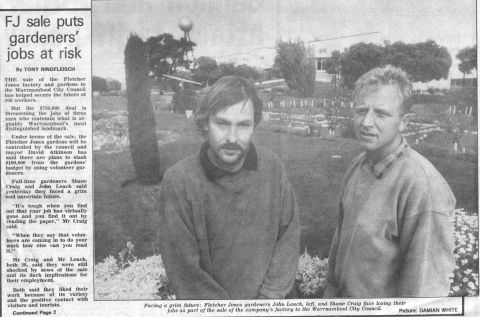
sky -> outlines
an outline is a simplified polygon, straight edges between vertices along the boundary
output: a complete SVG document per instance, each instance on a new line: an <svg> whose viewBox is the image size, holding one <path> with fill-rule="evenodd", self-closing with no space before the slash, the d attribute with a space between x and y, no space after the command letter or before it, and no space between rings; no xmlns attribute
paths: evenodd
<svg viewBox="0 0 480 317"><path fill-rule="evenodd" d="M298 0L294 1L288 0L94 0L92 4L92 27L93 75L113 78L125 82L124 58L123 53L127 38L131 33L135 33L145 40L149 37L166 32L171 33L177 38L184 35L178 26L179 19L186 16L193 21L193 28L190 33L191 40L197 43L194 53L195 57L203 55L217 57L242 52L250 52L262 47L273 47L276 40L300 39L306 42L320 39L324 39L370 32L380 32L381 38L393 42L417 43L430 39L448 48L454 62L451 68L456 67L455 55L459 49L476 44L476 0Z"/></svg>

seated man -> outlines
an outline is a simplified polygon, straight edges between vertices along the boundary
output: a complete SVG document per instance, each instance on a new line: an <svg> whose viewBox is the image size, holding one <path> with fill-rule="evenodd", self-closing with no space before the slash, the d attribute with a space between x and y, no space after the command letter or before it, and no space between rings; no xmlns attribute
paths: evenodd
<svg viewBox="0 0 480 317"><path fill-rule="evenodd" d="M160 217L161 253L169 279L178 299L230 299L283 298L292 288L295 278L299 255L299 219L295 194L290 184L283 164L279 157L269 150L254 146L251 141L262 114L262 104L254 89L242 77L223 77L215 83L201 101L195 116L197 127L206 140L199 152L177 163L166 172L161 186Z"/></svg>
<svg viewBox="0 0 480 317"><path fill-rule="evenodd" d="M328 280L325 297L414 297L447 296L449 292L449 275L455 267L453 226L450 220L455 206L455 197L445 180L430 162L408 146L401 133L407 127L412 86L405 72L392 66L370 70L356 81L354 115L354 126L356 138L365 151L352 161L344 177L342 188L338 224L330 250Z"/></svg>

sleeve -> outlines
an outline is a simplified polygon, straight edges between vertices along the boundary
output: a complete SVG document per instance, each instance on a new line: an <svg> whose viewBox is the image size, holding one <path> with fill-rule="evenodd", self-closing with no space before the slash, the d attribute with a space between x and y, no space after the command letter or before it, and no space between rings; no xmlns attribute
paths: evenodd
<svg viewBox="0 0 480 317"><path fill-rule="evenodd" d="M449 188L445 190L433 192L428 184L422 184L412 189L404 214L400 235L400 248L403 260L397 296L402 297L440 297L448 295L450 289L449 274L455 269L454 246L454 229L450 217L453 213L455 205L455 199Z"/></svg>
<svg viewBox="0 0 480 317"><path fill-rule="evenodd" d="M338 292L335 277L336 256L337 254L343 218L343 206L341 202L339 204L339 213L337 226L335 232L330 248L328 260L327 279L327 285L323 295L324 298L334 298L338 296Z"/></svg>
<svg viewBox="0 0 480 317"><path fill-rule="evenodd" d="M324 298L334 298L339 296L338 291L338 286L335 279L335 273L336 261L338 249L342 227L344 211L342 200L343 199L344 189L356 167L363 158L364 154L360 154L354 158L347 168L347 170L342 180L342 185L339 200L339 208L337 224L335 232L330 248L328 260L327 279L327 285L323 295Z"/></svg>
<svg viewBox="0 0 480 317"><path fill-rule="evenodd" d="M296 197L294 191L285 175L283 182L284 185L282 202L281 218L279 232L272 258L265 278L259 290L259 297L271 299L280 298L284 298L292 288L295 280L300 253L300 235L299 214Z"/></svg>
<svg viewBox="0 0 480 317"><path fill-rule="evenodd" d="M229 299L229 294L214 280L212 276L202 269L200 262L200 256L199 249L190 215L191 209L185 197L179 194L179 190L175 188L167 175L163 180L160 191L160 245L161 253L168 279L176 293L177 299Z"/></svg>

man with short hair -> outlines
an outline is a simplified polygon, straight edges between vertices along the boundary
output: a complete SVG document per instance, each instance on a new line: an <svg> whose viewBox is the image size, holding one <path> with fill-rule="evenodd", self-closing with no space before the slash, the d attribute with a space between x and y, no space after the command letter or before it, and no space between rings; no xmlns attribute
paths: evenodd
<svg viewBox="0 0 480 317"><path fill-rule="evenodd" d="M296 197L280 158L269 150L254 146L251 140L262 116L262 103L253 87L244 78L229 76L218 80L202 99L195 115L196 124L202 136L206 139L199 152L177 163L166 172L161 185L160 213L161 217L161 252L168 278L179 299L229 299L284 298L293 286L298 263L300 230Z"/></svg>
<svg viewBox="0 0 480 317"><path fill-rule="evenodd" d="M354 126L356 138L365 152L353 159L345 174L342 187L338 224L330 251L329 259L328 284L324 297L416 297L447 296L449 292L449 275L455 267L453 226L450 220L455 206L455 197L445 180L430 162L408 146L401 133L406 128L411 104L411 94L412 86L407 74L400 69L392 66L370 70L356 82L354 114Z"/></svg>

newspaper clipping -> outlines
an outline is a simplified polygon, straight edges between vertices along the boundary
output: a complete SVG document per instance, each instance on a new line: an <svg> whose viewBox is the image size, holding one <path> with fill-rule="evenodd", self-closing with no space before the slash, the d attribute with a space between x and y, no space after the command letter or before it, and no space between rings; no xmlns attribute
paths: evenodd
<svg viewBox="0 0 480 317"><path fill-rule="evenodd" d="M480 311L478 277L478 221L477 5L475 0L450 1L378 0L359 1L213 0L145 0L9 1L0 3L1 276L2 316L478 316Z"/></svg>

